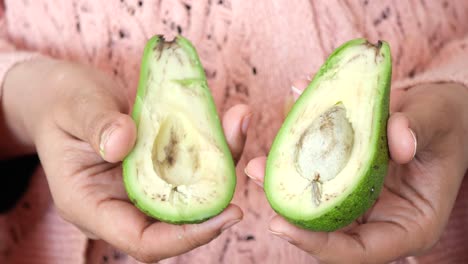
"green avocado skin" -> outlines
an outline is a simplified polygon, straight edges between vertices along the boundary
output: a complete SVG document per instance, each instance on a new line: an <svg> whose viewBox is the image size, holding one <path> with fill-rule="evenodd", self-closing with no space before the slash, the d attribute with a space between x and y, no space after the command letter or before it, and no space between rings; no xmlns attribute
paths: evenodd
<svg viewBox="0 0 468 264"><path fill-rule="evenodd" d="M134 152L132 151L126 156L122 163L123 171L123 178L125 189L130 200L140 211L153 218L167 223L180 225L185 224L195 224L203 222L221 213L226 209L233 197L236 185L235 166L233 159L223 132L222 126L218 116L215 104L210 91L206 82L206 76L196 50L192 43L187 39L179 35L171 42L175 42L184 49L191 58L194 66L200 73L200 81L199 85L204 89L209 99L206 106L210 111L216 120L216 129L221 132L222 141L219 146L222 149L230 168L230 178L233 182L233 188L230 190L229 199L218 209L216 213L195 219L187 220L176 220L165 217L163 213L157 212L142 206L137 199L135 191L130 186L131 169L134 164L133 158ZM139 81L136 97L132 112L132 117L138 129L140 115L143 105L141 98L145 97L147 86L148 74L149 66L154 58L153 54L153 50L157 48L159 44L166 41L162 35L155 35L147 41L143 53Z"/></svg>
<svg viewBox="0 0 468 264"><path fill-rule="evenodd" d="M378 136L377 147L372 151L375 151L369 164L371 164L363 174L362 178L355 188L353 192L346 197L343 202L327 212L313 219L296 219L288 217L287 212L282 212L276 209L274 204L269 202L274 211L281 215L287 220L297 226L309 230L330 232L344 227L350 224L365 213L375 202L379 196L382 189L385 177L387 173L389 160L389 154L387 140L387 122L389 115L389 107L390 87L392 71L391 62L391 57L389 45L385 42L379 42L380 50L384 56L386 67L383 74L378 83L379 89L384 93L381 97L381 101L377 102L380 106L380 113L376 115L376 132ZM345 51L348 47L365 44L375 46L364 39L355 39L345 43L336 49L329 57L319 70L307 89L314 89L316 83L320 81L322 75L335 66L339 61L340 54ZM265 182L268 182L268 175L270 170L274 170L273 166L269 167L267 159ZM265 189L267 198L270 201L269 196L274 195ZM275 148L275 139L271 148ZM281 133L281 127L278 133Z"/></svg>

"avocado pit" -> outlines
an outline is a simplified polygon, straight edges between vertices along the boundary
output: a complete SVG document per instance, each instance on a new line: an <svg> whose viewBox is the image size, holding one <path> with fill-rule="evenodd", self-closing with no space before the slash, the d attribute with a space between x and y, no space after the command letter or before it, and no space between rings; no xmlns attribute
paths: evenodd
<svg viewBox="0 0 468 264"><path fill-rule="evenodd" d="M338 103L319 115L302 134L296 147L295 156L295 167L299 174L304 178L310 181L310 185L312 190L312 199L315 205L319 206L321 202L321 183L334 179L345 166L349 160L353 146L354 136L354 131L351 124L346 117L346 110L342 103Z"/></svg>

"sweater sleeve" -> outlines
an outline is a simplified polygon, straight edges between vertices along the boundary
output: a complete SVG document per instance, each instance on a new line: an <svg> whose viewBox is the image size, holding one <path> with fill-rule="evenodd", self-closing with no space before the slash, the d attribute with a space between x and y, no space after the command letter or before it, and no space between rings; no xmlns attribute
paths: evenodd
<svg viewBox="0 0 468 264"><path fill-rule="evenodd" d="M394 89L405 88L425 83L450 82L458 83L468 87L468 36L461 39L453 41L445 46L434 57L434 58L425 69L425 70L417 74L398 81L393 86Z"/></svg>

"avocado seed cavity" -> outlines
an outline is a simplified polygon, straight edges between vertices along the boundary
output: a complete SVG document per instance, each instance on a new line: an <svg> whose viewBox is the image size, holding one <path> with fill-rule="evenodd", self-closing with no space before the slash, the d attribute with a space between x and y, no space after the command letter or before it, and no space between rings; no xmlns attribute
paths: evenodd
<svg viewBox="0 0 468 264"><path fill-rule="evenodd" d="M186 133L189 133L183 123L176 117L166 117L161 123L160 129L154 141L152 153L153 168L158 176L167 183L171 185L177 191L178 187L186 186L193 183L198 179L194 176L199 168L199 155L197 149L193 141L190 141Z"/></svg>
<svg viewBox="0 0 468 264"><path fill-rule="evenodd" d="M312 190L312 200L317 207L321 203L322 183L334 179L346 165L349 159L353 147L354 131L346 116L346 110L342 104L338 103L324 112L312 122L308 128L302 134L297 145L295 156L295 165L296 169L302 177L310 181L310 185Z"/></svg>

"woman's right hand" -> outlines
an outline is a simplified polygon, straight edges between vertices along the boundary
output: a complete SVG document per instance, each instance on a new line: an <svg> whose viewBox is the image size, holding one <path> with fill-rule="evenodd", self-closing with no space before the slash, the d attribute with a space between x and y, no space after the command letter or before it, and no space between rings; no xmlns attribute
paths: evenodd
<svg viewBox="0 0 468 264"><path fill-rule="evenodd" d="M8 124L18 140L37 151L46 174L50 190L57 208L63 218L76 226L91 238L102 239L139 260L146 262L154 262L186 252L209 242L225 230L241 220L244 215L238 206L231 204L219 215L203 223L188 225L173 225L152 220L136 208L129 200L123 184L121 161L132 148L136 138L136 126L129 115L130 105L125 89L103 73L86 66L41 58L16 65L8 74L4 83L3 102ZM250 111L246 105L237 105L227 111L223 119L223 126L229 146L235 159L239 157L243 149Z"/></svg>

